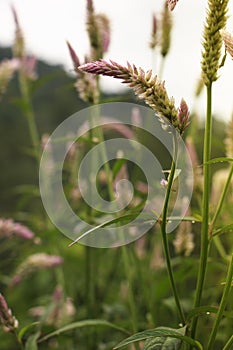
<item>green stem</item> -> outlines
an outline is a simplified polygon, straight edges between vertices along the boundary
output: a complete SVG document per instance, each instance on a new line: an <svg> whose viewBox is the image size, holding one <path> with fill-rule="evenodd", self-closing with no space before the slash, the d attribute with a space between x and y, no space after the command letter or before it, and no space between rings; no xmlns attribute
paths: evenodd
<svg viewBox="0 0 233 350"><path fill-rule="evenodd" d="M132 265L130 262L130 258L129 254L127 250L128 249L127 247L123 245L122 247L123 259L125 269L126 277L128 282L129 300L129 304L132 320L132 329L135 334L138 330L137 317L137 312L134 295L133 288L133 282L132 269Z"/></svg>
<svg viewBox="0 0 233 350"><path fill-rule="evenodd" d="M200 306L204 284L207 266L208 251L209 245L208 233L209 225L209 208L210 186L210 166L208 163L209 159L210 161L211 151L212 121L212 83L207 88L207 114L206 119L204 139L203 166L204 185L202 205L202 220L201 235L201 244L200 259L198 275L197 280L197 285L194 304L195 308ZM194 317L191 327L191 334L194 339L195 336L198 319Z"/></svg>
<svg viewBox="0 0 233 350"><path fill-rule="evenodd" d="M170 196L176 168L177 148L177 140L174 140L174 148L175 148L174 152L174 156L172 161L171 170L169 174L167 187L164 206L163 210L161 226L162 239L165 257L167 269L170 281L174 296L178 312L182 323L185 324L185 318L183 310L181 306L177 290L173 273L173 270L171 264L171 260L168 241L167 236L166 228L167 224L168 209Z"/></svg>
<svg viewBox="0 0 233 350"><path fill-rule="evenodd" d="M208 345L207 346L207 350L211 350L213 347L214 342L216 337L220 322L227 303L227 301L231 287L233 275L233 253L231 259L229 266L227 274L226 281L222 297L218 310L215 320L214 325L211 332L209 339Z"/></svg>
<svg viewBox="0 0 233 350"><path fill-rule="evenodd" d="M210 225L210 234L211 234L215 225L217 219L222 209L224 202L229 186L231 182L231 180L233 173L233 165L232 163L228 177L222 192L220 198L214 215Z"/></svg>
<svg viewBox="0 0 233 350"><path fill-rule="evenodd" d="M232 349L233 341L233 334L229 339L227 343L225 345L223 349L224 350L228 350Z"/></svg>

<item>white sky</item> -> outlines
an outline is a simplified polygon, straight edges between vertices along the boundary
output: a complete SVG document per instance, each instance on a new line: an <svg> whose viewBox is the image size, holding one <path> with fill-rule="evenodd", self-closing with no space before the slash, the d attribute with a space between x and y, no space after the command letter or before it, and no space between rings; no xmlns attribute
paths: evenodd
<svg viewBox="0 0 233 350"><path fill-rule="evenodd" d="M81 58L88 52L88 42L85 30L85 16L86 0L0 0L0 44L9 45L13 42L14 28L10 7L11 3L16 7L25 36L28 51L50 63L62 63L68 70L73 68L65 42L65 40L69 40ZM169 95L175 97L177 106L183 96L189 105L194 108L194 102L193 94L196 82L200 73L201 45L203 24L207 0L180 0L173 12L174 27L172 38L172 46L170 54L166 61L164 76ZM110 49L105 58L110 58L122 64L128 61L147 69L154 67L151 51L147 45L150 39L152 12L159 13L164 0L119 0L115 1L99 0L94 0L96 12L104 12L110 19L112 32ZM228 56L225 66L220 73L220 78L214 86L214 112L221 118L228 120L232 114L233 108L232 89L233 63ZM103 78L103 89L116 90L121 87L120 82L110 78ZM233 33L233 1L230 0L229 11L229 17L227 29ZM195 107L201 115L205 113L204 95L195 103Z"/></svg>

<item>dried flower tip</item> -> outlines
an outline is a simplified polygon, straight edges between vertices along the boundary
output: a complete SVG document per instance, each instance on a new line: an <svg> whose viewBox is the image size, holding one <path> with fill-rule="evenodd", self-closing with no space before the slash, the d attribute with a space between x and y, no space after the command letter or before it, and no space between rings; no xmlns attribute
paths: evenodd
<svg viewBox="0 0 233 350"><path fill-rule="evenodd" d="M155 14L153 14L152 21L152 31L151 36L150 47L151 49L155 49L155 48L157 44L157 20Z"/></svg>
<svg viewBox="0 0 233 350"><path fill-rule="evenodd" d="M38 253L29 256L17 269L16 273L12 280L12 284L15 285L19 283L25 278L27 277L35 271L39 269L43 269L52 268L59 266L63 263L63 259L59 256L53 255L49 255L45 253Z"/></svg>
<svg viewBox="0 0 233 350"><path fill-rule="evenodd" d="M5 92L9 83L13 76L15 71L19 69L20 65L20 63L18 59L15 58L10 60L5 60L0 63L0 99Z"/></svg>
<svg viewBox="0 0 233 350"><path fill-rule="evenodd" d="M220 64L221 53L222 45L222 39L220 34L220 30L224 28L226 24L227 18L227 12L228 0L208 0L208 9L206 21L204 28L203 38L204 38L203 42L202 63L201 61L202 69L202 76L204 84L207 86L218 79L218 71Z"/></svg>
<svg viewBox="0 0 233 350"><path fill-rule="evenodd" d="M2 294L0 292L0 326L2 325L5 331L11 332L18 328L18 323L17 319L13 316L11 311L8 306L6 301Z"/></svg>
<svg viewBox="0 0 233 350"><path fill-rule="evenodd" d="M30 239L34 238L34 233L27 227L19 223L15 222L11 219L0 219L0 237L4 237L7 238L13 235L15 235L24 239Z"/></svg>
<svg viewBox="0 0 233 350"><path fill-rule="evenodd" d="M190 123L190 115L188 107L183 98L180 103L180 106L178 110L178 112L179 128L181 135L186 128L187 128Z"/></svg>
<svg viewBox="0 0 233 350"><path fill-rule="evenodd" d="M161 54L164 58L168 53L170 48L171 39L172 21L171 13L170 12L165 3L164 9L162 15L161 29L162 29L161 41L160 46L161 44L161 50L160 48Z"/></svg>
<svg viewBox="0 0 233 350"><path fill-rule="evenodd" d="M175 7L178 2L178 0L167 0L167 5L169 10L172 11L173 11Z"/></svg>
<svg viewBox="0 0 233 350"><path fill-rule="evenodd" d="M152 76L152 71L150 70L146 72L141 68L137 68L135 65L127 64L127 68L115 62L110 60L110 63L104 60L94 62L88 63L79 67L79 70L90 73L95 74L99 74L116 78L121 80L130 87L134 89L135 94L147 104L163 119L163 118L171 123L175 128L179 129L178 112L174 104L174 99L168 97L164 82L158 80L157 76Z"/></svg>
<svg viewBox="0 0 233 350"><path fill-rule="evenodd" d="M225 45L226 50L231 56L233 60L233 35L232 35L228 32L224 30L221 30L220 33Z"/></svg>
<svg viewBox="0 0 233 350"><path fill-rule="evenodd" d="M13 49L13 53L15 57L21 58L25 56L25 46L23 34L22 30L20 26L17 13L13 5L12 7L12 12L14 20L15 26L15 37Z"/></svg>
<svg viewBox="0 0 233 350"><path fill-rule="evenodd" d="M68 41L67 40L67 44L71 58L73 63L74 69L77 73L77 69L80 65L81 64L79 59L75 51Z"/></svg>

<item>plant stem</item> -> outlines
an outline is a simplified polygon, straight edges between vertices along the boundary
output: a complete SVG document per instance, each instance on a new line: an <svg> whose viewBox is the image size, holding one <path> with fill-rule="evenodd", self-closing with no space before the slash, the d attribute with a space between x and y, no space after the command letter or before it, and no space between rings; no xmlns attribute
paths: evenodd
<svg viewBox="0 0 233 350"><path fill-rule="evenodd" d="M174 296L178 312L182 323L185 324L185 318L183 310L181 306L176 286L174 278L173 271L171 264L171 260L166 230L167 222L168 209L170 196L173 182L176 168L177 148L177 140L174 140L174 154L172 162L171 169L169 174L166 194L162 217L161 228L162 238L165 257L167 269L170 281ZM173 137L176 138L175 134Z"/></svg>
<svg viewBox="0 0 233 350"><path fill-rule="evenodd" d="M233 341L233 334L229 339L225 346L224 346L223 350L228 350L232 349Z"/></svg>
<svg viewBox="0 0 233 350"><path fill-rule="evenodd" d="M228 177L222 192L214 215L210 225L210 234L212 233L214 226L219 215L222 209L222 207L224 203L225 198L230 184L233 173L233 165L232 163Z"/></svg>
<svg viewBox="0 0 233 350"><path fill-rule="evenodd" d="M204 184L202 206L202 217L201 238L201 242L200 261L198 274L197 281L197 285L194 304L195 308L200 306L204 284L207 266L208 251L209 245L208 235L209 223L208 221L209 217L209 208L210 186L210 166L208 163L209 159L210 161L211 151L212 121L212 83L207 88L207 113L205 127L204 141L203 162L203 168ZM191 335L194 340L195 336L198 319L194 317L191 327Z"/></svg>
<svg viewBox="0 0 233 350"><path fill-rule="evenodd" d="M211 332L209 339L208 345L207 346L207 350L211 350L213 347L213 346L217 333L221 319L226 306L228 296L231 288L233 273L233 253L231 259L229 266L227 274L226 281L222 297L218 310L215 320L214 325Z"/></svg>

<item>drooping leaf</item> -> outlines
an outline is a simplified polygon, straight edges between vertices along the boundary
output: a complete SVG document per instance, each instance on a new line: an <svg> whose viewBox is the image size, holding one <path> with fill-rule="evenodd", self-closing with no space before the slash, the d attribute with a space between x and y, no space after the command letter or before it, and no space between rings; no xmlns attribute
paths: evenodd
<svg viewBox="0 0 233 350"><path fill-rule="evenodd" d="M181 330L183 331L185 327L184 327L180 329L174 329L166 327L157 327L157 328L149 330L144 331L133 335L124 340L114 347L114 349L117 349L125 346L135 342L146 340L149 338L162 337L167 337L179 339L189 344L195 348L200 350L204 350L201 344L197 341L193 340L193 339L182 334L181 335Z"/></svg>
<svg viewBox="0 0 233 350"><path fill-rule="evenodd" d="M156 218L153 215L144 213L145 214L141 214L140 212L135 213L134 211L134 213L123 215L119 217L108 220L94 227L80 235L80 236L71 243L70 242L69 247L73 246L74 244L78 242L83 238L91 233L92 233L104 227L110 226L110 225L119 223L121 224L125 224L137 218L137 217L140 213L140 218L148 222L148 220L153 220L153 222L154 222Z"/></svg>
<svg viewBox="0 0 233 350"><path fill-rule="evenodd" d="M128 335L130 334L128 331L121 327L110 322L102 320L96 319L92 319L94 320L88 320L80 321L72 323L69 324L56 330L56 331L50 333L41 338L38 342L40 343L52 337L60 335L62 333L73 330L74 329L86 327L95 326L95 327L98 326L109 327Z"/></svg>
<svg viewBox="0 0 233 350"><path fill-rule="evenodd" d="M34 322L24 327L19 331L18 335L18 339L21 340L22 340L23 337L27 332L32 331L33 328L35 327L40 323L38 322Z"/></svg>
<svg viewBox="0 0 233 350"><path fill-rule="evenodd" d="M30 336L29 337L26 342L25 346L25 350L38 350L37 341L40 335L40 332L36 332L36 333Z"/></svg>

